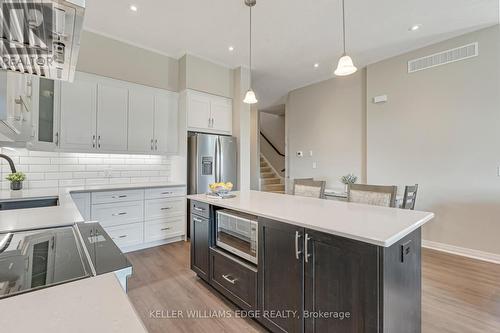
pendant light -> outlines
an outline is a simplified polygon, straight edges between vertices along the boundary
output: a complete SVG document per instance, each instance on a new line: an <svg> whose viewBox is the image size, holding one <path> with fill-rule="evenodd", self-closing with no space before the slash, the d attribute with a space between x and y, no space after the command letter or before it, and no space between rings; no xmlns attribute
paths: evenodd
<svg viewBox="0 0 500 333"><path fill-rule="evenodd" d="M335 75L340 76L347 76L352 74L356 72L358 70L357 69L354 65L352 60L351 57L346 54L346 50L345 25L345 7L344 0L342 0L342 4L343 26L343 54L339 59L337 68L334 73Z"/></svg>
<svg viewBox="0 0 500 333"><path fill-rule="evenodd" d="M250 11L250 19L249 32L250 30L249 37L249 59L250 81L250 89L247 91L244 99L243 102L247 104L256 104L258 101L254 92L252 89L252 75L251 71L252 67L252 7L256 5L256 0L245 0L245 5L249 7Z"/></svg>

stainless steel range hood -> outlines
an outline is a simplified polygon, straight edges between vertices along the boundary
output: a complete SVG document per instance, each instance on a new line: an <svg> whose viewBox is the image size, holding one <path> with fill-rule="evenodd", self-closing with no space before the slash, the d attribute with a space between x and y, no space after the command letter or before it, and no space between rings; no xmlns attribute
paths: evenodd
<svg viewBox="0 0 500 333"><path fill-rule="evenodd" d="M17 72L66 81L73 81L78 55L85 8L85 0L0 0L1 7L0 14L0 68Z"/></svg>

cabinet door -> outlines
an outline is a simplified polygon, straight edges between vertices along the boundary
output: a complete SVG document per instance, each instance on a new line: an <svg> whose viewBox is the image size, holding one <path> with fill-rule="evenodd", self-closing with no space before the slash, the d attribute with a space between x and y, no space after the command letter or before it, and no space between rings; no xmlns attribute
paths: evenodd
<svg viewBox="0 0 500 333"><path fill-rule="evenodd" d="M328 332L377 332L378 297L377 246L358 242L343 238L312 231L306 230L307 246L306 252L309 256L305 266L305 313L349 313L349 318L310 318L305 320L305 332Z"/></svg>
<svg viewBox="0 0 500 333"><path fill-rule="evenodd" d="M220 97L213 97L211 101L211 115L212 121L211 126L213 130L230 134L232 133L232 100Z"/></svg>
<svg viewBox="0 0 500 333"><path fill-rule="evenodd" d="M208 281L209 277L209 219L192 214L191 217L191 269L197 273L204 280Z"/></svg>
<svg viewBox="0 0 500 333"><path fill-rule="evenodd" d="M166 93L158 93L155 97L154 135L155 145L155 151L158 153L176 153L178 149L178 105L177 96Z"/></svg>
<svg viewBox="0 0 500 333"><path fill-rule="evenodd" d="M60 81L46 79L44 78L33 78L32 85L33 94L32 98L33 106L33 113L32 117L33 132L32 134L33 138L29 143L28 148L36 149L53 150L58 146L60 137L59 132L60 86Z"/></svg>
<svg viewBox="0 0 500 333"><path fill-rule="evenodd" d="M147 89L133 88L129 92L129 104L128 127L128 150L132 152L146 152L151 153L154 147L153 143L154 137L153 133L154 115L154 111L155 107L154 102L155 97L153 93Z"/></svg>
<svg viewBox="0 0 500 333"><path fill-rule="evenodd" d="M302 254L304 229L290 225L259 218L259 300L259 307L262 312L269 311L284 311L285 316L261 317L261 322L272 331L287 332L302 332L303 328L302 310L303 306L303 258Z"/></svg>
<svg viewBox="0 0 500 333"><path fill-rule="evenodd" d="M95 148L96 124L96 98L97 82L91 77L77 72L74 83L62 82L61 87L61 129L60 144L61 148L68 150L84 150L89 151Z"/></svg>
<svg viewBox="0 0 500 333"><path fill-rule="evenodd" d="M104 82L98 84L97 123L97 142L98 149L106 151L127 151L128 113L128 89L117 82Z"/></svg>
<svg viewBox="0 0 500 333"><path fill-rule="evenodd" d="M211 128L210 113L210 105L211 103L209 95L195 92L188 92L187 99L188 99L187 108L188 129L198 130L209 129Z"/></svg>

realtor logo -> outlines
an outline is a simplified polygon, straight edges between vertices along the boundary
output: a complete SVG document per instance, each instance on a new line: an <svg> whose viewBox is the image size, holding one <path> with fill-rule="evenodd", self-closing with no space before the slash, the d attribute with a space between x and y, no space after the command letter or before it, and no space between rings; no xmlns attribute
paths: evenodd
<svg viewBox="0 0 500 333"><path fill-rule="evenodd" d="M60 62L64 62L64 44L54 40L55 33L53 21L56 16L54 10L58 10L53 7L52 3L25 1L8 2L7 0L2 2L0 17L1 21L0 28L0 48L2 57L0 63L1 67L15 68L22 71L31 71L27 68L50 66L53 61Z"/></svg>

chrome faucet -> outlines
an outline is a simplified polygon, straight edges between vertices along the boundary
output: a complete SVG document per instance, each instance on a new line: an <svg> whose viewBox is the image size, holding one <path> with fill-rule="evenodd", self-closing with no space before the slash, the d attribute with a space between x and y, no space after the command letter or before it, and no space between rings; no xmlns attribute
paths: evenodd
<svg viewBox="0 0 500 333"><path fill-rule="evenodd" d="M0 158L4 158L8 162L12 173L16 173L17 172L13 162L11 158L8 156L4 154L0 154Z"/></svg>

